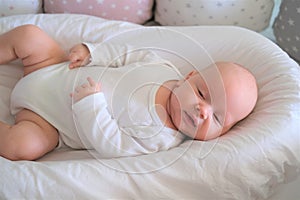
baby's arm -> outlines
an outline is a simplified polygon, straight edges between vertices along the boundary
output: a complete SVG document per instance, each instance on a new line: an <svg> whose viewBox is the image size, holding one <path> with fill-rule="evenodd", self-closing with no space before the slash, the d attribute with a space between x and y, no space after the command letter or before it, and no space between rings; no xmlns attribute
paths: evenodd
<svg viewBox="0 0 300 200"><path fill-rule="evenodd" d="M119 45L108 43L101 43L97 44L87 43L82 44L78 44L71 48L69 55L70 65L69 64L70 69L86 65L92 66L113 67L118 67L130 64L139 62L156 63L164 63L168 62L164 60L157 55L151 50L149 48L135 47L128 45Z"/></svg>
<svg viewBox="0 0 300 200"><path fill-rule="evenodd" d="M119 67L135 63L147 62L148 63L165 63L167 62L157 55L151 48L145 47L141 47L124 44L121 45L105 42L99 44L85 43L85 45L89 48L91 56L91 63L88 65L98 65L108 67Z"/></svg>
<svg viewBox="0 0 300 200"><path fill-rule="evenodd" d="M153 134L153 129L145 127L144 125L140 126L120 127L118 123L118 119L113 116L109 111L107 103L104 94L101 92L97 92L97 85L94 81L89 81L90 89L86 89L87 87L83 85L78 88L78 91L73 92L73 97L76 102L72 104L73 117L79 136L87 149L92 147L98 152L99 152L102 158L109 158L127 156L131 156L156 152L160 150L165 150L169 149L168 142L174 143L174 139L173 136L166 134L157 134L153 137L139 138L140 132L143 134L148 131L150 135Z"/></svg>

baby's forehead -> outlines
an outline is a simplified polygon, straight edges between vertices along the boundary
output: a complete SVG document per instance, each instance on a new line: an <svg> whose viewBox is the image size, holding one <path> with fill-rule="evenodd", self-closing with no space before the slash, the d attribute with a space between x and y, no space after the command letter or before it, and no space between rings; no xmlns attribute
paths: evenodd
<svg viewBox="0 0 300 200"><path fill-rule="evenodd" d="M203 79L206 83L207 85L212 84L216 82L223 82L223 76L217 66L211 65L203 69L197 71L199 76L199 78Z"/></svg>
<svg viewBox="0 0 300 200"><path fill-rule="evenodd" d="M246 68L241 65L231 62L220 62L218 63L212 64L205 68L200 70L198 70L198 72L203 79L207 80L211 79L215 81L219 81L224 82L236 79L240 79L240 81L245 82L247 82L249 78L252 79L252 74Z"/></svg>
<svg viewBox="0 0 300 200"><path fill-rule="evenodd" d="M225 102L226 100L225 99L226 95L225 86L223 80L224 79L222 74L220 72L217 67L210 66L200 71L198 71L199 79L197 80L203 83L201 84L204 84L208 91L211 100L217 101L213 99L218 99L218 101L218 102L223 101Z"/></svg>

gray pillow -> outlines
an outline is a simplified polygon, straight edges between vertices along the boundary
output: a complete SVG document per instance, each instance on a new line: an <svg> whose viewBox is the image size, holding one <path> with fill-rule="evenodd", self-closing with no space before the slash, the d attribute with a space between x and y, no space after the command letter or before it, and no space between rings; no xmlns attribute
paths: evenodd
<svg viewBox="0 0 300 200"><path fill-rule="evenodd" d="M274 34L276 38L276 41L280 47L284 50L293 58L299 63L300 61L300 0L282 0L282 4L281 4L279 13L273 25Z"/></svg>

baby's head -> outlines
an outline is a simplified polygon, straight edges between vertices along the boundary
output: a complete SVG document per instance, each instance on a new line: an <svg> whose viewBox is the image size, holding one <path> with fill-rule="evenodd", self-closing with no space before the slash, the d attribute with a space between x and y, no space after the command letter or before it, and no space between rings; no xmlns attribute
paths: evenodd
<svg viewBox="0 0 300 200"><path fill-rule="evenodd" d="M257 100L257 86L255 78L250 72L240 65L230 62L217 62L200 71L192 71L183 79L178 81L178 82L173 90L169 103L169 113L175 127L180 131L188 136L197 140L206 140L213 139L224 134L234 125L239 121L245 118L253 109Z"/></svg>

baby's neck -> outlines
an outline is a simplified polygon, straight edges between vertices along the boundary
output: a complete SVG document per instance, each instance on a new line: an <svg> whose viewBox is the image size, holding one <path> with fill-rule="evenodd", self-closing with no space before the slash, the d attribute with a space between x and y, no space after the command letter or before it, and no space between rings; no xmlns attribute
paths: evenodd
<svg viewBox="0 0 300 200"><path fill-rule="evenodd" d="M171 97L172 93L173 90L177 82L176 80L173 80L165 82L162 86L161 84L160 88L157 91L155 98L155 105L157 114L162 122L165 126L171 128L175 130L177 130L177 129L173 123L169 113L168 110L169 101Z"/></svg>

